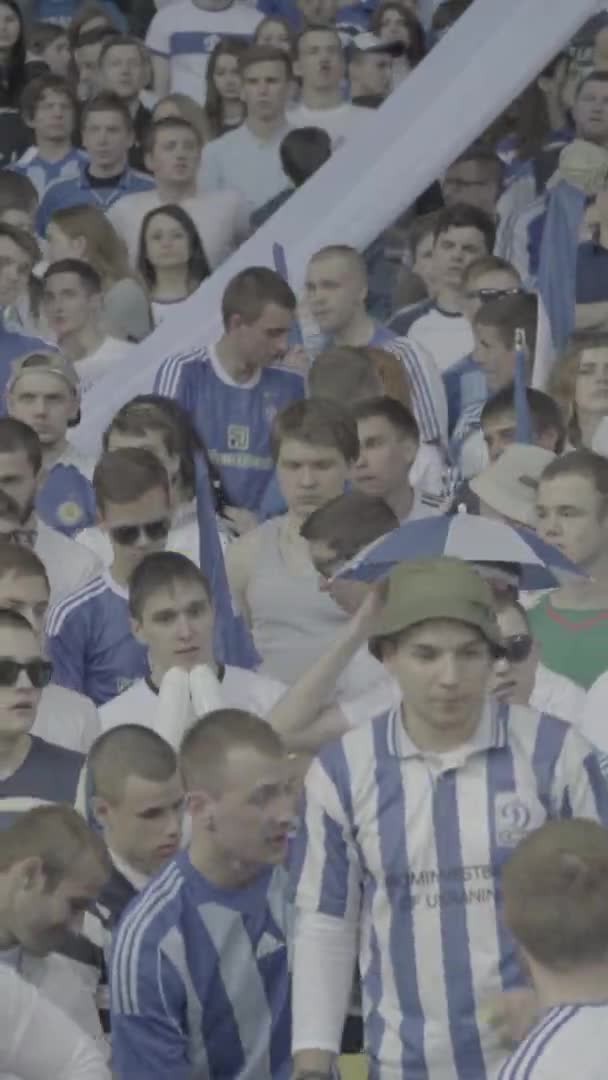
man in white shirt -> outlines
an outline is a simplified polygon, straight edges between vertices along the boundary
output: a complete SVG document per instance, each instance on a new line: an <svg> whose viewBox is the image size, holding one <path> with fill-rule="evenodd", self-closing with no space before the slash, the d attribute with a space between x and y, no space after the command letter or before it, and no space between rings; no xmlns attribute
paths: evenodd
<svg viewBox="0 0 608 1080"><path fill-rule="evenodd" d="M50 588L45 568L39 557L30 549L22 545L0 541L0 608L16 611L25 617L38 637L42 642L50 598ZM94 704L85 696L51 682L43 688L31 733L49 742L85 755L100 732L100 722Z"/></svg>
<svg viewBox="0 0 608 1080"><path fill-rule="evenodd" d="M548 822L523 839L505 866L502 877L505 920L516 941L534 985L537 1017L499 1074L498 1080L549 1080L575 1076L591 1080L600 1080L604 1076L608 1042L608 834L605 827L582 818Z"/></svg>
<svg viewBox="0 0 608 1080"><path fill-rule="evenodd" d="M514 1002L530 999L514 943L504 932L499 876L508 854L523 836L548 819L579 815L608 822L608 792L595 751L572 726L524 707L493 705L486 696L495 657L501 646L491 590L476 571L460 560L443 558L402 563L391 571L369 645L399 683L403 703L324 748L306 773L305 808L294 847L292 888L296 906L293 976L293 1080L330 1080L339 1047L357 953L361 968L366 1048L377 1075L387 1080L409 1075L494 1078L506 1055L486 1012L491 999L494 1020L510 1015Z"/></svg>
<svg viewBox="0 0 608 1080"><path fill-rule="evenodd" d="M74 925L102 887L109 874L109 862L103 841L86 823L80 813L63 803L50 806L39 806L20 814L2 833L2 856L0 870L0 965L4 964L20 973L82 1025L85 999L93 1011L93 985L87 984L84 970L68 959L74 939ZM95 1014L96 1034L100 1038L99 1020Z"/></svg>
<svg viewBox="0 0 608 1080"><path fill-rule="evenodd" d="M152 20L146 36L146 43L152 55L155 94L160 98L171 91L185 93L201 104L206 101L206 72L209 56L216 44L224 37L252 38L256 27L263 17L255 8L228 0L179 0L162 8Z"/></svg>
<svg viewBox="0 0 608 1080"><path fill-rule="evenodd" d="M442 373L474 350L473 329L465 315L464 276L468 266L475 260L492 253L495 239L495 226L492 220L483 210L464 204L456 204L441 211L436 221L432 266L437 289L433 299L397 312L392 317L389 325L396 333L404 334L428 350Z"/></svg>
<svg viewBox="0 0 608 1080"><path fill-rule="evenodd" d="M289 124L285 111L292 87L290 58L284 51L266 46L251 46L239 61L239 70L242 80L242 96L246 109L245 121L239 127L208 143L203 152L200 180L202 188L209 191L229 189L240 192L245 199L251 212L259 209L286 188L287 178L283 170L280 155L281 142L291 126L301 126L305 124Z"/></svg>
<svg viewBox="0 0 608 1080"><path fill-rule="evenodd" d="M309 26L299 34L295 52L294 72L301 81L301 97L299 102L288 114L288 119L293 127L312 126L324 129L330 135L334 150L353 134L364 139L365 123L370 123L373 117L372 111L353 104L344 98L343 88L346 71L344 51L339 33L335 28L320 26Z"/></svg>
<svg viewBox="0 0 608 1080"><path fill-rule="evenodd" d="M127 360L131 346L124 341L111 337L105 333L103 322L103 293L101 279L92 266L78 259L66 258L53 263L46 271L42 280L42 310L62 352L75 364L83 397L109 370Z"/></svg>
<svg viewBox="0 0 608 1080"><path fill-rule="evenodd" d="M416 420L406 407L394 398L383 396L361 402L354 409L359 439L359 456L353 470L353 483L355 488L369 495L378 496L385 500L401 524L439 512L437 498L432 499L419 489L411 485L410 472L418 454L419 446L419 432Z"/></svg>
<svg viewBox="0 0 608 1080"><path fill-rule="evenodd" d="M150 127L145 143L145 161L155 181L154 189L125 196L110 209L108 218L127 245L132 265L136 265L142 221L149 211L164 204L178 204L188 213L199 233L210 267L214 268L227 258L246 237L249 227L248 213L244 201L237 191L201 191L196 182L201 159L201 145L199 133L184 118L172 117L159 120Z"/></svg>
<svg viewBox="0 0 608 1080"><path fill-rule="evenodd" d="M38 436L28 425L9 417L2 417L0 421L0 489L13 499L19 507L22 541L31 545L44 564L49 578L52 602L56 602L72 591L90 581L100 571L100 564L96 556L46 524L39 519L35 506L38 489L44 481L42 448Z"/></svg>

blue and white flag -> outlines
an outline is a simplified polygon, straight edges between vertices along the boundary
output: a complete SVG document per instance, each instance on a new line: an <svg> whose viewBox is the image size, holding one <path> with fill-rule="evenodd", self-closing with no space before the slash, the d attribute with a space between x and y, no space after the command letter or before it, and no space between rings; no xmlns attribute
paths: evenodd
<svg viewBox="0 0 608 1080"><path fill-rule="evenodd" d="M212 488L206 462L203 453L198 453L195 458L195 485L200 548L200 567L208 579L215 613L214 640L214 655L217 662L247 668L256 668L260 662L248 629L241 616L236 614L233 607L215 515Z"/></svg>
<svg viewBox="0 0 608 1080"><path fill-rule="evenodd" d="M576 311L576 279L578 244L587 198L584 192L562 179L550 193L546 218L541 245L538 281L539 306L538 329L533 377L533 386L544 390L557 357L565 347L575 327Z"/></svg>

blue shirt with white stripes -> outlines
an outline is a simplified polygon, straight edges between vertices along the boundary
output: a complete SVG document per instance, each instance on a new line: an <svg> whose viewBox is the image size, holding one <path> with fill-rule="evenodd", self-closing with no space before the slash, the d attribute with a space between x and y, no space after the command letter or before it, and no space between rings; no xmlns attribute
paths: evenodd
<svg viewBox="0 0 608 1080"><path fill-rule="evenodd" d="M498 1080L605 1080L608 1060L608 1001L603 1002L557 1005L547 1011L517 1048L499 1073Z"/></svg>
<svg viewBox="0 0 608 1080"><path fill-rule="evenodd" d="M195 1077L211 1077L215 1080L286 1080L290 1073L290 997L287 945L286 873L282 867L264 869L250 884L238 889L223 889L212 884L192 865L187 851L180 852L130 905L115 935L110 971L113 1074L118 1080L191 1080Z"/></svg>
<svg viewBox="0 0 608 1080"><path fill-rule="evenodd" d="M488 702L475 735L468 743L440 756L421 752L409 739L397 710L374 719L323 749L309 770L305 785L306 805L294 852L293 887L297 909L345 921L359 931L364 1023L371 1080L436 1080L493 1080L506 1055L483 1013L490 995L524 984L515 945L502 920L500 869L519 840L548 819L579 815L608 823L608 791L594 748L570 725L526 707L499 706ZM298 1015L293 1028L298 1039Z"/></svg>
<svg viewBox="0 0 608 1080"><path fill-rule="evenodd" d="M81 163L78 175L70 179L56 181L48 187L40 203L36 217L36 231L43 238L46 234L46 230L53 211L76 205L93 205L105 212L124 195L150 190L155 186L151 177L127 167L114 183L98 186L92 183L87 171L87 161Z"/></svg>
<svg viewBox="0 0 608 1080"><path fill-rule="evenodd" d="M156 375L154 392L175 399L186 409L206 446L210 457L219 470L228 503L255 511L260 507L274 473L274 463L271 456L269 435L273 419L287 404L304 397L305 385L303 376L294 371L272 366L263 367L248 384L239 384L233 381L224 370L214 348L205 348L167 358Z"/></svg>
<svg viewBox="0 0 608 1080"><path fill-rule="evenodd" d="M87 156L81 149L71 148L61 160L51 161L43 158L36 147L30 147L11 167L11 171L27 176L36 189L39 199L42 199L48 187L55 182L75 179L80 175L81 167L87 160Z"/></svg>
<svg viewBox="0 0 608 1080"><path fill-rule="evenodd" d="M376 323L373 334L367 345L385 350L397 355L404 365L411 385L413 410L418 424L422 441L431 442L445 442L447 435L447 409L444 390L440 375L429 353L423 354L419 347L380 323Z"/></svg>
<svg viewBox="0 0 608 1080"><path fill-rule="evenodd" d="M50 612L47 624L47 651L53 666L55 682L84 694L99 706L115 697L137 679L147 675L147 653L145 647L136 640L131 631L127 593L106 574L96 578L55 605Z"/></svg>

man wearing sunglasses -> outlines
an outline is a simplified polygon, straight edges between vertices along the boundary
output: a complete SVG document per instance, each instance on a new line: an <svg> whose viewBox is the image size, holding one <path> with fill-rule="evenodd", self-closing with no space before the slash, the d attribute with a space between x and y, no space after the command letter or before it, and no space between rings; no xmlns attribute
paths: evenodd
<svg viewBox="0 0 608 1080"><path fill-rule="evenodd" d="M43 657L39 640L31 626L23 616L13 611L0 609L0 828L7 826L16 814L44 802L62 802L74 804L77 799L83 759L82 755L47 742L32 733L43 690L51 681L52 665Z"/></svg>
<svg viewBox="0 0 608 1080"><path fill-rule="evenodd" d="M134 570L146 555L164 549L171 523L169 479L165 467L148 449L133 448L107 452L99 459L93 478L99 525L110 541L113 555L111 566L86 586L69 596L51 611L47 625L48 647L56 678L60 685L87 695L97 706L112 699L147 671L145 647L136 640L131 631L128 608L128 583Z"/></svg>

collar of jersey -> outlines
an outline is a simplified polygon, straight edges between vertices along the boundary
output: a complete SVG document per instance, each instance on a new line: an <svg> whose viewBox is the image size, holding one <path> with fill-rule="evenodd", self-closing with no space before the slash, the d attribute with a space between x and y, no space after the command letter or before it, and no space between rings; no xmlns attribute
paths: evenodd
<svg viewBox="0 0 608 1080"><path fill-rule="evenodd" d="M110 591L123 599L128 600L128 589L115 581L111 575L110 571L108 569L104 569L99 575L105 582Z"/></svg>
<svg viewBox="0 0 608 1080"><path fill-rule="evenodd" d="M506 722L508 718L509 707L503 703L497 703L488 698L485 703L480 723L474 735L463 748L463 761L476 754L503 747L506 743ZM387 739L388 751L391 756L405 760L413 758L423 758L427 756L410 738L401 721L400 707L389 714Z"/></svg>
<svg viewBox="0 0 608 1080"><path fill-rule="evenodd" d="M233 380L225 370L219 359L215 346L210 346L208 350L209 361L214 372L219 379L227 385L239 389L252 389L259 383L262 373L261 367L250 381L240 383Z"/></svg>
<svg viewBox="0 0 608 1080"><path fill-rule="evenodd" d="M159 689L153 682L149 674L144 677L144 680L149 689L158 697ZM226 669L224 664L217 664L217 677L219 682L222 683L225 676Z"/></svg>

